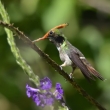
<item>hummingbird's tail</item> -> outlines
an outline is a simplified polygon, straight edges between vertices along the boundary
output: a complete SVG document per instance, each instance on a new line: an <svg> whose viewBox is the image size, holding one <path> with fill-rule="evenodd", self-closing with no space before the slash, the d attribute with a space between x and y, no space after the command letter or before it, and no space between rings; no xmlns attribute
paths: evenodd
<svg viewBox="0 0 110 110"><path fill-rule="evenodd" d="M104 79L100 74L100 73L95 70L92 66L88 65L86 65L87 68L92 75L98 78L103 81Z"/></svg>

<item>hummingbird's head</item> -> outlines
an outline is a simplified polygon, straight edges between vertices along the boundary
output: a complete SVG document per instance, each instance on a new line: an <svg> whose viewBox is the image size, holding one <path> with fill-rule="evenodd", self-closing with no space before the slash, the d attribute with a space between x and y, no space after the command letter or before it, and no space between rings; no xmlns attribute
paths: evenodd
<svg viewBox="0 0 110 110"><path fill-rule="evenodd" d="M65 37L64 36L58 29L64 28L64 27L68 26L68 23L64 23L64 24L59 25L53 28L45 34L42 38L38 38L38 39L33 41L33 43L37 42L38 41L43 40L47 38L49 38L49 40L55 44L57 46L61 46L59 45L63 44L64 40L65 42Z"/></svg>
<svg viewBox="0 0 110 110"><path fill-rule="evenodd" d="M53 31L52 30L48 33L48 37L50 41L56 45L58 47L60 47L63 43L65 40L65 38L63 34L57 29Z"/></svg>

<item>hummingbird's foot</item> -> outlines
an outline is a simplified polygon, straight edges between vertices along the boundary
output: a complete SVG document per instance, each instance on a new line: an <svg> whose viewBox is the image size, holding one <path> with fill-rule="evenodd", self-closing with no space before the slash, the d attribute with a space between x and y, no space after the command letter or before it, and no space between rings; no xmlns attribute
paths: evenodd
<svg viewBox="0 0 110 110"><path fill-rule="evenodd" d="M66 60L64 63L60 65L61 68L66 66L67 65L66 62Z"/></svg>
<svg viewBox="0 0 110 110"><path fill-rule="evenodd" d="M66 62L64 62L64 63L60 65L61 70L63 69L61 68L66 66Z"/></svg>
<svg viewBox="0 0 110 110"><path fill-rule="evenodd" d="M74 78L73 75L73 73L70 73L69 75L70 79Z"/></svg>
<svg viewBox="0 0 110 110"><path fill-rule="evenodd" d="M59 66L61 70L63 69L61 64L60 66Z"/></svg>

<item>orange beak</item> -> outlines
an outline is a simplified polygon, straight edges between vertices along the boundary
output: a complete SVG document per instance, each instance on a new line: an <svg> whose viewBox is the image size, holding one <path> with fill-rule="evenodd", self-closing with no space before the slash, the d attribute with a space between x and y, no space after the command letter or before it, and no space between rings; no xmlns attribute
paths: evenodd
<svg viewBox="0 0 110 110"><path fill-rule="evenodd" d="M53 28L46 33L43 37L39 38L38 39L33 41L34 43L38 41L43 40L49 37L48 36L48 35L50 31L54 31L56 29L60 29L65 27L68 26L68 23L64 23L64 24L59 25Z"/></svg>

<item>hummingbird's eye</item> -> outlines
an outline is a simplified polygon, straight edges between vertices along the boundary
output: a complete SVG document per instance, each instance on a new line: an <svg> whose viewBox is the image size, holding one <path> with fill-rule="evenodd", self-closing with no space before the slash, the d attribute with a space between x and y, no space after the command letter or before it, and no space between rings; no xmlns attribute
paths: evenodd
<svg viewBox="0 0 110 110"><path fill-rule="evenodd" d="M54 32L52 31L50 31L49 34L49 36L53 36Z"/></svg>

